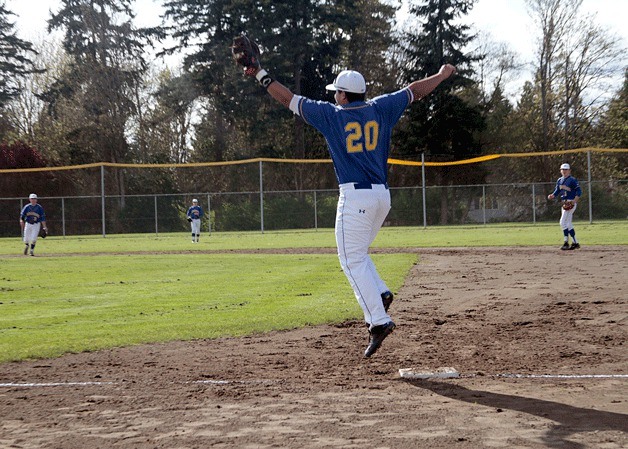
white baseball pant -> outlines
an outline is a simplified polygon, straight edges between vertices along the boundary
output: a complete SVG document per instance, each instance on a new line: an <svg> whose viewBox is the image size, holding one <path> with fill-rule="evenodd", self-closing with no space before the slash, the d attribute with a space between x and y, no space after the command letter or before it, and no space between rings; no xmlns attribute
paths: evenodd
<svg viewBox="0 0 628 449"><path fill-rule="evenodd" d="M27 222L25 224L23 238L24 243L31 244L36 242L40 231L41 223L36 223L32 224Z"/></svg>
<svg viewBox="0 0 628 449"><path fill-rule="evenodd" d="M575 203L573 208L569 210L562 209L562 211L560 221L560 225L562 230L569 230L573 229L572 218L573 220L573 215L577 207L577 203L576 205Z"/></svg>
<svg viewBox="0 0 628 449"><path fill-rule="evenodd" d="M201 227L201 220L199 219L192 219L191 224L191 233L194 235L198 236L200 235Z"/></svg>
<svg viewBox="0 0 628 449"><path fill-rule="evenodd" d="M365 320L371 328L391 321L382 304L381 294L389 289L379 275L368 253L369 248L381 227L391 207L390 191L383 185L373 185L371 189L354 189L354 184L340 184L340 192L337 210L335 232L339 258L341 266L348 280L363 311Z"/></svg>

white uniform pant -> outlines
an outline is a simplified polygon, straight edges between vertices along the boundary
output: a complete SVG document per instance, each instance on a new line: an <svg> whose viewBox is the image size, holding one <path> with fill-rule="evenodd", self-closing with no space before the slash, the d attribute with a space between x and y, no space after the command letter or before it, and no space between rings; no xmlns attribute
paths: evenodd
<svg viewBox="0 0 628 449"><path fill-rule="evenodd" d="M391 208L390 191L383 185L373 185L373 189L362 189L354 190L353 184L341 184L336 218L335 233L339 259L342 268L348 280L363 311L365 321L372 327L390 322L390 316L385 312L382 302L381 294L389 289L379 275L368 253L369 247L375 238Z"/></svg>
<svg viewBox="0 0 628 449"><path fill-rule="evenodd" d="M200 235L201 227L201 220L199 219L192 219L191 224L191 233L194 235L198 236Z"/></svg>
<svg viewBox="0 0 628 449"><path fill-rule="evenodd" d="M37 240L40 231L41 223L36 223L32 224L27 222L25 223L23 239L24 243L29 244L34 244Z"/></svg>
<svg viewBox="0 0 628 449"><path fill-rule="evenodd" d="M574 229L573 228L573 226L572 221L574 213L577 207L577 203L576 205L575 203L573 208L569 210L562 209L562 211L560 220L560 224L562 231Z"/></svg>

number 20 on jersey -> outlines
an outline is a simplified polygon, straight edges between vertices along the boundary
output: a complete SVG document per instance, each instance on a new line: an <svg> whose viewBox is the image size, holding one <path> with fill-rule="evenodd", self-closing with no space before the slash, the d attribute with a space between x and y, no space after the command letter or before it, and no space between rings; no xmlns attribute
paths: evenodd
<svg viewBox="0 0 628 449"><path fill-rule="evenodd" d="M349 153L363 152L364 150L371 151L376 149L378 140L379 126L376 121L368 121L363 126L357 122L350 122L345 125L345 130L348 134L346 138L346 148Z"/></svg>

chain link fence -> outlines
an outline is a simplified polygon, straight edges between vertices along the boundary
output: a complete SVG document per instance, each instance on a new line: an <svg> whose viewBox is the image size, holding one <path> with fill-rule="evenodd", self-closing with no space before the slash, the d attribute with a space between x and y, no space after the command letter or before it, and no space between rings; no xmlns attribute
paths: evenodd
<svg viewBox="0 0 628 449"><path fill-rule="evenodd" d="M160 233L185 232L190 230L185 214L193 198L197 198L205 213L202 225L202 232L247 231L272 231L276 230L334 228L338 190L334 189L267 191L261 189L256 191L125 195L97 195L52 197L40 196L39 202L45 209L48 227L52 235L58 236L131 233ZM555 183L542 183L463 185L441 187L437 186L391 188L392 207L384 226L415 226L419 227L439 225L505 223L532 223L558 221L560 217L559 202L547 200L547 195L553 191ZM580 183L584 194L575 213L575 219L587 221L628 218L628 181L607 180ZM29 202L24 198L0 198L0 235L7 237L20 235L19 216L22 207Z"/></svg>

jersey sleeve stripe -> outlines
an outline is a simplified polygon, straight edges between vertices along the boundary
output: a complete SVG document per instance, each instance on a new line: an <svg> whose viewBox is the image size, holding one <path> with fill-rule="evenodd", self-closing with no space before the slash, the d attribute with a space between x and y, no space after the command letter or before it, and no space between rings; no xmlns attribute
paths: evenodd
<svg viewBox="0 0 628 449"><path fill-rule="evenodd" d="M405 88L405 90L408 96L409 104L411 104L414 100L414 96L410 88Z"/></svg>
<svg viewBox="0 0 628 449"><path fill-rule="evenodd" d="M305 101L305 98L301 97L299 100L298 105L298 114L308 125L312 125L312 123L310 123L304 115L303 110L303 105Z"/></svg>

